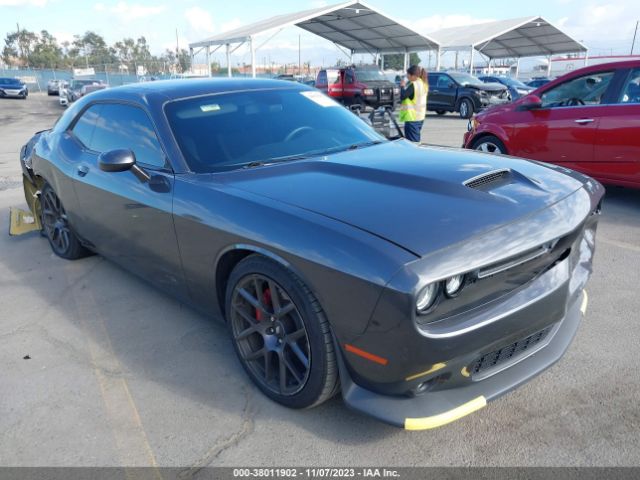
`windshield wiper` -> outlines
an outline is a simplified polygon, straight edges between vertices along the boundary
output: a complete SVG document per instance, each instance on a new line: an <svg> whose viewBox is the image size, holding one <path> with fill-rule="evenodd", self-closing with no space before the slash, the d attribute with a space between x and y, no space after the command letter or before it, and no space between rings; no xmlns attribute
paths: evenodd
<svg viewBox="0 0 640 480"><path fill-rule="evenodd" d="M353 144L346 148L346 150L354 150L384 143L383 141L379 140L374 140L376 141L364 142L356 144Z"/></svg>

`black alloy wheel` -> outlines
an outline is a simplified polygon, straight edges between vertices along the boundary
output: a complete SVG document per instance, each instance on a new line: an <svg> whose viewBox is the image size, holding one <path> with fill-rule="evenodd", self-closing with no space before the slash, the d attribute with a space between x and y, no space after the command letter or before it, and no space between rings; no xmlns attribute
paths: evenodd
<svg viewBox="0 0 640 480"><path fill-rule="evenodd" d="M81 244L69 225L67 214L60 200L50 185L45 185L42 190L40 198L41 210L41 223L45 234L55 254L66 259L76 259L85 256L88 252Z"/></svg>
<svg viewBox="0 0 640 480"><path fill-rule="evenodd" d="M310 352L307 332L299 311L284 290L272 280L262 275L254 274L244 277L235 287L232 299L231 314L231 322L234 338L247 365L264 387L280 395L293 395L303 388L308 378L310 370Z"/></svg>
<svg viewBox="0 0 640 480"><path fill-rule="evenodd" d="M228 284L226 305L227 319L237 353L245 370L263 393L283 405L295 408L305 408L317 405L331 397L337 390L337 367L333 345L327 322L316 300L300 280L283 267L264 257L252 255L239 263L232 273Z"/></svg>

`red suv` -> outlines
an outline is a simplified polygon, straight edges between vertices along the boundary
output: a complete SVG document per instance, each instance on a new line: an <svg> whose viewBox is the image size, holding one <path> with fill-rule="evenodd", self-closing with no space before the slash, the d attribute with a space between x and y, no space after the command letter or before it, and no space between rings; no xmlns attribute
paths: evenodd
<svg viewBox="0 0 640 480"><path fill-rule="evenodd" d="M464 147L487 152L506 154L553 163L579 171L608 184L640 188L640 61L628 61L586 67L567 74L543 86L510 104L486 110L470 120L468 130L464 137Z"/></svg>
<svg viewBox="0 0 640 480"><path fill-rule="evenodd" d="M373 108L386 107L394 108L400 100L400 88L389 80L381 69L375 66L353 66L351 67L339 67L320 70L317 76L315 86L336 100L348 106L355 105L362 107L368 106Z"/></svg>

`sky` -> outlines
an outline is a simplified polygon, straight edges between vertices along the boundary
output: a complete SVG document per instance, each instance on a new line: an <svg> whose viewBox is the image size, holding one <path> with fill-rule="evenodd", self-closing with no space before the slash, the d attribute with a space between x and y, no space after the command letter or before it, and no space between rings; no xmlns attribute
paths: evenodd
<svg viewBox="0 0 640 480"><path fill-rule="evenodd" d="M31 31L49 30L59 41L72 40L73 36L90 29L103 36L110 44L122 38L145 36L151 47L152 53L160 53L166 48L175 49L177 28L180 48L188 48L188 43L275 15L333 4L336 0L180 0L0 0L0 49L7 33L16 31L16 24ZM629 53L636 20L640 19L640 0L548 0L524 1L502 0L460 0L453 2L378 0L368 0L368 4L422 33L427 34L441 28L464 25L485 21L539 15L563 29L577 40L583 41L591 50L590 55ZM281 63L298 61L298 39L300 35L303 62L310 61L315 65L331 65L339 58L347 59L334 45L292 26L283 31L257 51L257 63ZM234 64L251 63L248 48L241 47L231 59ZM224 64L224 53L215 53L212 58ZM640 37L636 44L636 52L640 52Z"/></svg>

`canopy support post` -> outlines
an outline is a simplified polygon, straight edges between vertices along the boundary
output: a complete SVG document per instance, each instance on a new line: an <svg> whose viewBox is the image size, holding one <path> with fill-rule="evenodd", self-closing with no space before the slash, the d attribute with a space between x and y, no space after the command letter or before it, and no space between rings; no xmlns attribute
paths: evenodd
<svg viewBox="0 0 640 480"><path fill-rule="evenodd" d="M253 37L249 37L249 43L251 55L251 62L252 78L256 78L256 58Z"/></svg>
<svg viewBox="0 0 640 480"><path fill-rule="evenodd" d="M406 51L405 50L404 57L404 70L405 72L408 70L409 66L409 53Z"/></svg>
<svg viewBox="0 0 640 480"><path fill-rule="evenodd" d="M190 50L190 70L193 74L194 70L194 53L193 48L190 47L189 52Z"/></svg>
<svg viewBox="0 0 640 480"><path fill-rule="evenodd" d="M441 65L441 57L442 53L440 48L439 46L437 50L436 61L436 65L435 67L436 71L440 71Z"/></svg>
<svg viewBox="0 0 640 480"><path fill-rule="evenodd" d="M354 51L352 48L350 51L350 64L353 65L353 61Z"/></svg>
<svg viewBox="0 0 640 480"><path fill-rule="evenodd" d="M551 55L550 55L546 58L548 59L547 72L547 77L550 77L551 73Z"/></svg>
<svg viewBox="0 0 640 480"><path fill-rule="evenodd" d="M210 53L210 46L207 46L206 49L206 56L207 72L207 76L210 77L212 76L211 70Z"/></svg>
<svg viewBox="0 0 640 480"><path fill-rule="evenodd" d="M230 79L232 76L231 58L230 45L230 44L226 44L226 51L227 71L227 75Z"/></svg>
<svg viewBox="0 0 640 480"><path fill-rule="evenodd" d="M587 49L585 52L585 56L584 65L585 67L588 66L589 62L589 52Z"/></svg>
<svg viewBox="0 0 640 480"><path fill-rule="evenodd" d="M384 70L385 66L385 55L383 52L380 57L381 57L381 69Z"/></svg>
<svg viewBox="0 0 640 480"><path fill-rule="evenodd" d="M517 80L519 78L520 66L520 57L518 57L516 63L515 79Z"/></svg>
<svg viewBox="0 0 640 480"><path fill-rule="evenodd" d="M471 47L470 53L469 70L469 74L472 75L473 73L474 57L474 53L475 49L472 45Z"/></svg>

